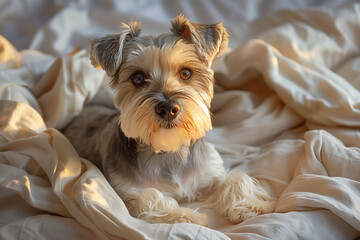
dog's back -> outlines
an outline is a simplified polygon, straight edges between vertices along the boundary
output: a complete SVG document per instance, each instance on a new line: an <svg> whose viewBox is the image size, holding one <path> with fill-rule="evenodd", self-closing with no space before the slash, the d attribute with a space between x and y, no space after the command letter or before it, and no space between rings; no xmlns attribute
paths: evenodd
<svg viewBox="0 0 360 240"><path fill-rule="evenodd" d="M102 170L103 166L101 161L104 147L114 133L114 129L119 125L117 123L119 114L117 110L102 106L86 106L83 110L63 131L64 134L73 145L81 157L85 158L89 160ZM104 138L98 137L102 135L107 136Z"/></svg>

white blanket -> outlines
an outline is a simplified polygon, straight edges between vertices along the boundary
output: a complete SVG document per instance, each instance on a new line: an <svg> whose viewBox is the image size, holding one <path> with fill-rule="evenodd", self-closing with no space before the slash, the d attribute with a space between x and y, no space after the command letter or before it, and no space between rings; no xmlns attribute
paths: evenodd
<svg viewBox="0 0 360 240"><path fill-rule="evenodd" d="M225 1L220 8L217 1L207 3L197 2L142 2L141 8L129 3L120 5L110 0L99 6L97 1L69 1L65 4L26 0L28 10L24 15L18 1L9 1L7 5L0 3L0 25L5 33L0 42L0 239L256 239L353 239L360 236L360 4L351 3L340 6L334 0L320 6L300 10L301 4L291 6L284 1L271 1L263 6L255 1L244 1L243 5ZM125 206L98 169L85 159L80 158L73 147L60 132L81 110L85 104L96 103L111 105L112 93L107 84L108 80L102 70L94 69L90 64L86 49L69 55L74 46L87 47L89 39L114 32L121 21L126 21L132 18L143 21L144 34L157 34L170 28L169 19L182 11L194 21L211 22L223 20L230 33L231 51L213 64L218 84L211 109L215 118L213 130L205 137L215 145L229 171L243 171L258 179L271 195L279 199L274 213L255 217L234 226L200 203L185 204L209 215L209 228L191 224L150 224L130 216ZM273 6L273 10L284 7L297 9L275 12L268 16L262 16L266 6ZM32 17L38 20L21 26L20 19L27 21ZM19 52L13 45L22 48L31 48ZM3 20L7 18L14 20L5 25ZM205 10L211 14L202 15ZM46 23L39 30L40 23Z"/></svg>

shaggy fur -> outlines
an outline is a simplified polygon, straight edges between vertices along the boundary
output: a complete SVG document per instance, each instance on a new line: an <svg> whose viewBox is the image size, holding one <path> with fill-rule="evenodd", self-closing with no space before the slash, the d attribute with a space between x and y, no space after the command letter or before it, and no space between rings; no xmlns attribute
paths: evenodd
<svg viewBox="0 0 360 240"><path fill-rule="evenodd" d="M164 222L168 223L189 222L204 225L208 224L206 215L179 206L178 202L200 200L206 200L219 212L235 223L260 214L272 212L275 202L259 185L256 181L242 172L228 176L224 169L222 159L212 145L204 140L205 132L212 129L211 121L210 104L213 97L214 76L210 67L214 58L222 54L228 43L226 30L221 23L211 25L192 23L181 15L172 20L172 33L164 34L156 37L148 36L139 37L141 24L134 22L123 26L123 30L120 34L106 36L92 41L90 55L93 66L101 66L111 78L110 86L115 90L114 104L117 110L96 106L85 107L82 113L67 128L64 133L77 149L80 155L95 163L103 172L117 193L121 196L132 215L152 223Z"/></svg>

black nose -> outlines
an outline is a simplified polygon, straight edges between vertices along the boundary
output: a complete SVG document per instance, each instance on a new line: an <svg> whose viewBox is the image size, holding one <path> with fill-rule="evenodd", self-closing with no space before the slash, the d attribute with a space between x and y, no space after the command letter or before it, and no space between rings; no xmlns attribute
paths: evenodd
<svg viewBox="0 0 360 240"><path fill-rule="evenodd" d="M166 120L171 120L175 118L178 114L179 113L181 108L180 107L178 104L171 102L161 102L155 107L155 111L158 116Z"/></svg>

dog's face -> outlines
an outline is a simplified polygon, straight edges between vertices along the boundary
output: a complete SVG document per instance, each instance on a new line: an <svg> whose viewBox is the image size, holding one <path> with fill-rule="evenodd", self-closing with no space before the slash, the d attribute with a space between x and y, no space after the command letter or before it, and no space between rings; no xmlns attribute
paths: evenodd
<svg viewBox="0 0 360 240"><path fill-rule="evenodd" d="M119 123L122 130L127 137L138 139L152 147L155 152L166 151L176 151L183 145L190 145L191 141L204 137L206 131L212 129L211 120L210 105L213 95L213 72L210 67L214 57L220 55L227 46L227 33L221 24L208 25L191 23L182 15L172 20L172 34L163 34L157 37L149 36L139 37L140 29L139 23L134 22L123 26L124 30L120 34L107 36L93 41L91 45L91 60L94 65L100 65L112 79L111 84L116 93L114 103L121 113Z"/></svg>

